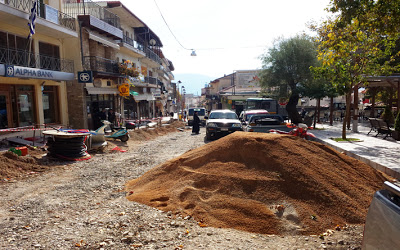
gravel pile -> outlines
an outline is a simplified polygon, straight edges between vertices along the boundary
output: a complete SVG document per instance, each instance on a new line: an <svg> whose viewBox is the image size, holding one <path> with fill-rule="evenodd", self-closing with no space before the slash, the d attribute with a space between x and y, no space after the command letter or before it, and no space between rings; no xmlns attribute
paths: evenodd
<svg viewBox="0 0 400 250"><path fill-rule="evenodd" d="M342 226L339 231L328 231L321 235L283 236L250 233L233 229L222 229L201 225L189 216L180 216L170 212L166 212L138 203L129 201L125 198L130 194L124 191L126 182L139 177L156 166L204 144L204 130L201 135L191 136L189 131L172 133L144 142L138 143L126 153L98 154L91 160L56 166L50 171L24 180L0 184L0 249L67 249L82 248L105 249L272 249L326 248L345 249L360 247L362 226Z"/></svg>

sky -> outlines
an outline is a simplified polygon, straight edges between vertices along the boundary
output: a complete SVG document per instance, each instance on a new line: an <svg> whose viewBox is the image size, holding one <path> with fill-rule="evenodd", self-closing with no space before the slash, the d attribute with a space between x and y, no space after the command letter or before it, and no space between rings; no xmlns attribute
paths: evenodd
<svg viewBox="0 0 400 250"><path fill-rule="evenodd" d="M172 61L175 69L173 73L175 78L172 82L182 81L181 86L185 86L186 92L201 95L201 88L211 81L232 73L237 70L259 69L263 66L260 57L272 46L275 40L281 37L288 38L305 32L311 34L306 25L312 21L320 23L329 15L325 10L330 0L249 0L245 1L233 0L137 0L122 0L121 2L127 7L153 31L159 37L163 44L162 51L167 58ZM190 56L193 48L198 56Z"/></svg>

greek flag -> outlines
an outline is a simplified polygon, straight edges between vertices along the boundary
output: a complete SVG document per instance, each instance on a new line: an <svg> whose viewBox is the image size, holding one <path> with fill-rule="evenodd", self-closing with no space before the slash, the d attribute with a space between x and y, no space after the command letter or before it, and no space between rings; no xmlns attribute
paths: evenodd
<svg viewBox="0 0 400 250"><path fill-rule="evenodd" d="M28 39L32 37L33 34L35 34L35 23L37 16L37 0L34 0L33 7L32 7L28 25L30 30L30 34L28 35Z"/></svg>

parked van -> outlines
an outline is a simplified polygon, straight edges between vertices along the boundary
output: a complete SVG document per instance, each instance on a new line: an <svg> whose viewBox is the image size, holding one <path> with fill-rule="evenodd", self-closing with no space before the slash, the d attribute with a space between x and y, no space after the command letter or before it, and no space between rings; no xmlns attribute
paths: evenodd
<svg viewBox="0 0 400 250"><path fill-rule="evenodd" d="M188 116L187 118L189 127L190 126L192 126L193 122L193 118L195 110L196 111L198 112L198 116L200 120L200 125L205 126L205 120L204 118L206 114L206 112L205 108L189 108L188 112Z"/></svg>

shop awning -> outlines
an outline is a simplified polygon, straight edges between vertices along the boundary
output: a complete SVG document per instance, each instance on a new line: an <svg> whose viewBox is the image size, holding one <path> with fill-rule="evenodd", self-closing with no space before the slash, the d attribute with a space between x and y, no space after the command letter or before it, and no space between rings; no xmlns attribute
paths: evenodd
<svg viewBox="0 0 400 250"><path fill-rule="evenodd" d="M130 91L130 95L134 96L138 96L139 94L139 93L134 91Z"/></svg>
<svg viewBox="0 0 400 250"><path fill-rule="evenodd" d="M134 96L135 101L151 101L155 100L154 96L152 94L146 93L148 94L139 94L138 96Z"/></svg>
<svg viewBox="0 0 400 250"><path fill-rule="evenodd" d="M99 42L105 45L119 50L120 48L121 47L113 42L101 37L98 35L92 32L88 31L89 35L89 39L91 39L95 41Z"/></svg>
<svg viewBox="0 0 400 250"><path fill-rule="evenodd" d="M119 93L118 89L114 88L109 88L93 87L86 87L88 94L94 95L95 94L117 94Z"/></svg>

